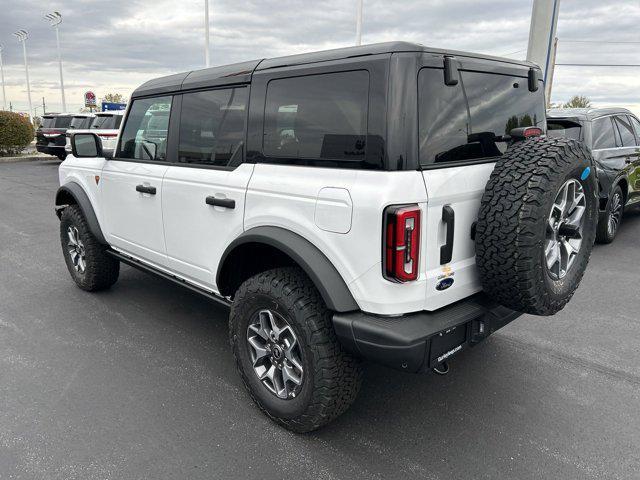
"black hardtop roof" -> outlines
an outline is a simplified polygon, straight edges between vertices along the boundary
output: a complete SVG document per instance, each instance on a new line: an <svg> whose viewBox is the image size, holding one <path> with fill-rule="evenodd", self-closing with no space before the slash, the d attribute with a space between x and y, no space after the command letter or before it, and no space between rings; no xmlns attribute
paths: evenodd
<svg viewBox="0 0 640 480"><path fill-rule="evenodd" d="M427 47L420 44L397 41L334 49L251 61L191 71L157 78L144 83L133 92L132 97L136 97L166 93L183 90L238 83L248 83L253 72L275 68L342 59L389 53L412 52L421 52L462 57L467 57L495 61L528 67L538 67L533 63L505 58L473 53Z"/></svg>
<svg viewBox="0 0 640 480"><path fill-rule="evenodd" d="M596 118L608 115L617 114L627 114L634 115L628 109L621 107L611 107L607 108L555 108L547 111L547 118L571 119L581 121L591 121Z"/></svg>

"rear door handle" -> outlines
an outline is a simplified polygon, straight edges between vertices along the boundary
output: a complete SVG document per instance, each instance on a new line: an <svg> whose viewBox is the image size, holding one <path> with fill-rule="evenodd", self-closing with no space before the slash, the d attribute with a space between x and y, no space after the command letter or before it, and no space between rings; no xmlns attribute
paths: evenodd
<svg viewBox="0 0 640 480"><path fill-rule="evenodd" d="M235 209L235 200L226 198L219 198L212 196L208 196L205 201L207 205L217 206L230 209Z"/></svg>
<svg viewBox="0 0 640 480"><path fill-rule="evenodd" d="M442 219L446 227L446 243L441 247L440 256L440 264L446 264L452 261L454 238L455 214L453 208L449 205L444 205L442 212Z"/></svg>
<svg viewBox="0 0 640 480"><path fill-rule="evenodd" d="M136 191L139 192L154 195L156 194L156 188L152 186L146 186L141 184L136 186Z"/></svg>

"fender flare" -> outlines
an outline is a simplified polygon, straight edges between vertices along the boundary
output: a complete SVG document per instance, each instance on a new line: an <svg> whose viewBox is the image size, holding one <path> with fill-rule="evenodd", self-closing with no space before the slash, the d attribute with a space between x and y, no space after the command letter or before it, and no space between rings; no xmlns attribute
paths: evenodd
<svg viewBox="0 0 640 480"><path fill-rule="evenodd" d="M65 206L69 204L62 199L66 195L70 195L75 201L75 202L80 208L87 222L90 231L101 244L107 245L107 242L103 234L90 200L88 196L80 184L74 182L70 182L57 189L55 203L56 207ZM58 216L60 216L60 209L57 208Z"/></svg>
<svg viewBox="0 0 640 480"><path fill-rule="evenodd" d="M293 232L279 227L263 226L249 229L234 240L226 249L221 257L216 276L216 283L222 292L225 286L221 285L222 275L228 255L238 246L249 243L264 244L278 249L291 258L307 275L315 285L329 309L340 312L360 310L344 280L332 263L317 247L303 237Z"/></svg>

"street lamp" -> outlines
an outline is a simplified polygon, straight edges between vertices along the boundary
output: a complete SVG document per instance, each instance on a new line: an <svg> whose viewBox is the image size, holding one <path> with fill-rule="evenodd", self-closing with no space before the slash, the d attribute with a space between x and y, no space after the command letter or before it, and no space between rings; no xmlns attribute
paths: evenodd
<svg viewBox="0 0 640 480"><path fill-rule="evenodd" d="M363 0L356 0L357 2L356 28L356 45L359 46L361 45L362 31L363 3Z"/></svg>
<svg viewBox="0 0 640 480"><path fill-rule="evenodd" d="M27 58L26 41L28 37L28 32L25 29L19 30L13 34L18 40L18 41L22 43L23 49L24 60L26 77L28 98L29 106L29 118L33 123L33 111L32 106L30 86L28 64Z"/></svg>
<svg viewBox="0 0 640 480"><path fill-rule="evenodd" d="M43 17L50 22L51 26L55 28L58 59L59 65L60 85L62 98L62 102L63 112L67 112L66 105L66 101L64 88L63 75L62 63L60 46L59 37L59 26L62 22L62 16L59 12L55 11L53 13L49 13Z"/></svg>
<svg viewBox="0 0 640 480"><path fill-rule="evenodd" d="M2 51L3 49L1 44L0 47L0 75L2 83L3 103L3 110L6 110L6 101L5 84L3 66L2 55Z"/></svg>
<svg viewBox="0 0 640 480"><path fill-rule="evenodd" d="M209 0L205 0L205 63L206 67L210 67L210 48L209 43L210 45L209 18Z"/></svg>

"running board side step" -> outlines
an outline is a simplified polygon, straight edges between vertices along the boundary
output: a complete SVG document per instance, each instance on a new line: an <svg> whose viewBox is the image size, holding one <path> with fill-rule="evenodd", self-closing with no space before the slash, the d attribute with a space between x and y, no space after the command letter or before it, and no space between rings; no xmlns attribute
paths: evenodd
<svg viewBox="0 0 640 480"><path fill-rule="evenodd" d="M231 303L228 299L194 285L183 279L174 275L162 271L133 258L111 249L107 250L107 254L119 260L124 263L140 270L170 281L197 293L207 298L227 307L230 307Z"/></svg>

